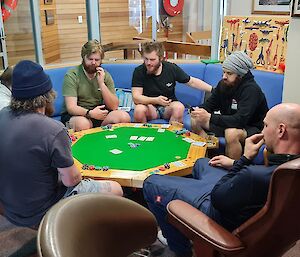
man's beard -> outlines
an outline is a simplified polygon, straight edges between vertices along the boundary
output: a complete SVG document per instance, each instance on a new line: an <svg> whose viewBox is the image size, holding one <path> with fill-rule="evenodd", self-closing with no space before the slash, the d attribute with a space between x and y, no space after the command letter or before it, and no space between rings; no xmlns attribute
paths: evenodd
<svg viewBox="0 0 300 257"><path fill-rule="evenodd" d="M47 103L45 109L45 115L49 117L51 117L53 115L54 111L54 107L53 103Z"/></svg>
<svg viewBox="0 0 300 257"><path fill-rule="evenodd" d="M96 70L97 66L95 65L85 65L87 64L83 61L82 60L82 64L85 70L88 74L95 74L96 72Z"/></svg>
<svg viewBox="0 0 300 257"><path fill-rule="evenodd" d="M156 73L160 67L162 62L160 60L157 65L153 66L152 70L150 71L149 72L148 68L146 64L147 74L151 75L152 74L156 74Z"/></svg>
<svg viewBox="0 0 300 257"><path fill-rule="evenodd" d="M236 88L240 85L241 81L241 79L242 78L238 77L234 80L236 81L230 82L232 83L226 82L223 78L220 82L220 85L221 93L228 96L233 96L233 95L235 92Z"/></svg>

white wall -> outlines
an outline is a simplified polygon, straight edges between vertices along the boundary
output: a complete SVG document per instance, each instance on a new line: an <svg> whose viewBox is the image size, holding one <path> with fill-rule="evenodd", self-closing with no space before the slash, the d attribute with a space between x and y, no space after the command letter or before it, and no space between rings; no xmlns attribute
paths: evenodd
<svg viewBox="0 0 300 257"><path fill-rule="evenodd" d="M283 102L291 102L300 103L300 78L299 80L300 74L300 44L299 46L300 40L300 35L299 31L300 27L300 18L292 17L288 34L288 43L286 63L285 81L284 84Z"/></svg>
<svg viewBox="0 0 300 257"><path fill-rule="evenodd" d="M228 0L230 3L231 10L229 10L228 15L244 16L248 16L251 15L252 5L252 0Z"/></svg>
<svg viewBox="0 0 300 257"><path fill-rule="evenodd" d="M286 62L286 68L284 84L283 97L283 102L291 102L300 103L300 68L300 35L299 31L300 27L300 18L292 17L291 19L288 37L288 44ZM230 1L230 10L228 11L228 15L247 16L251 16L252 4L252 0L227 0Z"/></svg>
<svg viewBox="0 0 300 257"><path fill-rule="evenodd" d="M184 32L190 32L206 30L211 30L212 19L212 1L210 0L185 0L184 3L184 9L183 13L184 23ZM202 1L204 10L199 11L199 5L198 1ZM202 15L203 17L202 13L203 11L204 16L203 18ZM203 29L200 28L203 27Z"/></svg>

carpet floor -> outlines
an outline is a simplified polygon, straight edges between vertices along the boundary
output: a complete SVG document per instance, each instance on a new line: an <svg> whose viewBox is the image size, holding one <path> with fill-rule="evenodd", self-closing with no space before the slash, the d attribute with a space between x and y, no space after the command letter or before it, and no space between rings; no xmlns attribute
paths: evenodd
<svg viewBox="0 0 300 257"><path fill-rule="evenodd" d="M31 250L34 245L36 239L37 231L28 228L18 227L12 224L8 221L2 216L0 214L0 257L10 257L33 256L29 254ZM169 257L173 256L169 249L161 244L157 239L156 241L150 248L152 253L149 257ZM286 253L283 257L300 257L300 241L298 241L296 245ZM26 249L23 248L22 251L17 251L27 243L28 243ZM131 255L132 257L138 255Z"/></svg>

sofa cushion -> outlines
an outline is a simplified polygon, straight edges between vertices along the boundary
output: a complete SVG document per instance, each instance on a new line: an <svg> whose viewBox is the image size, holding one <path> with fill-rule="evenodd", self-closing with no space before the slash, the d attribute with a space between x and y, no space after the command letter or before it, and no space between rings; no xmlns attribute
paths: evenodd
<svg viewBox="0 0 300 257"><path fill-rule="evenodd" d="M55 120L60 120L60 117L64 99L62 93L62 87L64 79L64 77L68 70L72 68L73 67L61 67L63 68L48 69L44 71L49 75L49 76L52 82L53 88L56 91L57 95L54 103L55 111L53 115L53 118L57 119Z"/></svg>
<svg viewBox="0 0 300 257"><path fill-rule="evenodd" d="M203 103L204 95L204 91L199 90L186 85L181 83L177 83L176 85L175 92L177 99L185 105L186 107L190 105L191 106L197 106ZM207 65L200 63L192 63L190 64L178 64L178 66L182 68L187 74L193 77L199 78L199 79L203 80L204 78L205 66Z"/></svg>
<svg viewBox="0 0 300 257"><path fill-rule="evenodd" d="M102 67L108 71L111 75L114 81L115 85L116 88L120 88L131 89L132 79L132 77L134 70L139 64L131 64L123 63L121 64L115 63L111 64L103 64Z"/></svg>
<svg viewBox="0 0 300 257"><path fill-rule="evenodd" d="M269 109L276 105L282 102L283 85L284 81L284 76L285 75L276 73L257 70L255 70L252 72L254 76L256 81L261 88L264 93L265 94Z"/></svg>
<svg viewBox="0 0 300 257"><path fill-rule="evenodd" d="M223 65L217 64L210 64L206 65L204 76L204 81L214 87L216 87L218 83L222 78L223 73L222 66Z"/></svg>

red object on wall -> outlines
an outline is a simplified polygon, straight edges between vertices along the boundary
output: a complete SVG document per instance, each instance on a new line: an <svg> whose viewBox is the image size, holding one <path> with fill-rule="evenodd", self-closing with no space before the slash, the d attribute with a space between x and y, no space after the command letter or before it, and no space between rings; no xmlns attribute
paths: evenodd
<svg viewBox="0 0 300 257"><path fill-rule="evenodd" d="M278 67L284 74L285 70L285 66L286 67L284 62L280 62Z"/></svg>
<svg viewBox="0 0 300 257"><path fill-rule="evenodd" d="M2 9L2 17L3 21L7 20L10 16L12 11L15 10L18 2L18 0L4 0L2 4L1 11Z"/></svg>
<svg viewBox="0 0 300 257"><path fill-rule="evenodd" d="M183 9L184 1L185 0L163 0L163 6L167 14L171 16L175 16L181 13Z"/></svg>

